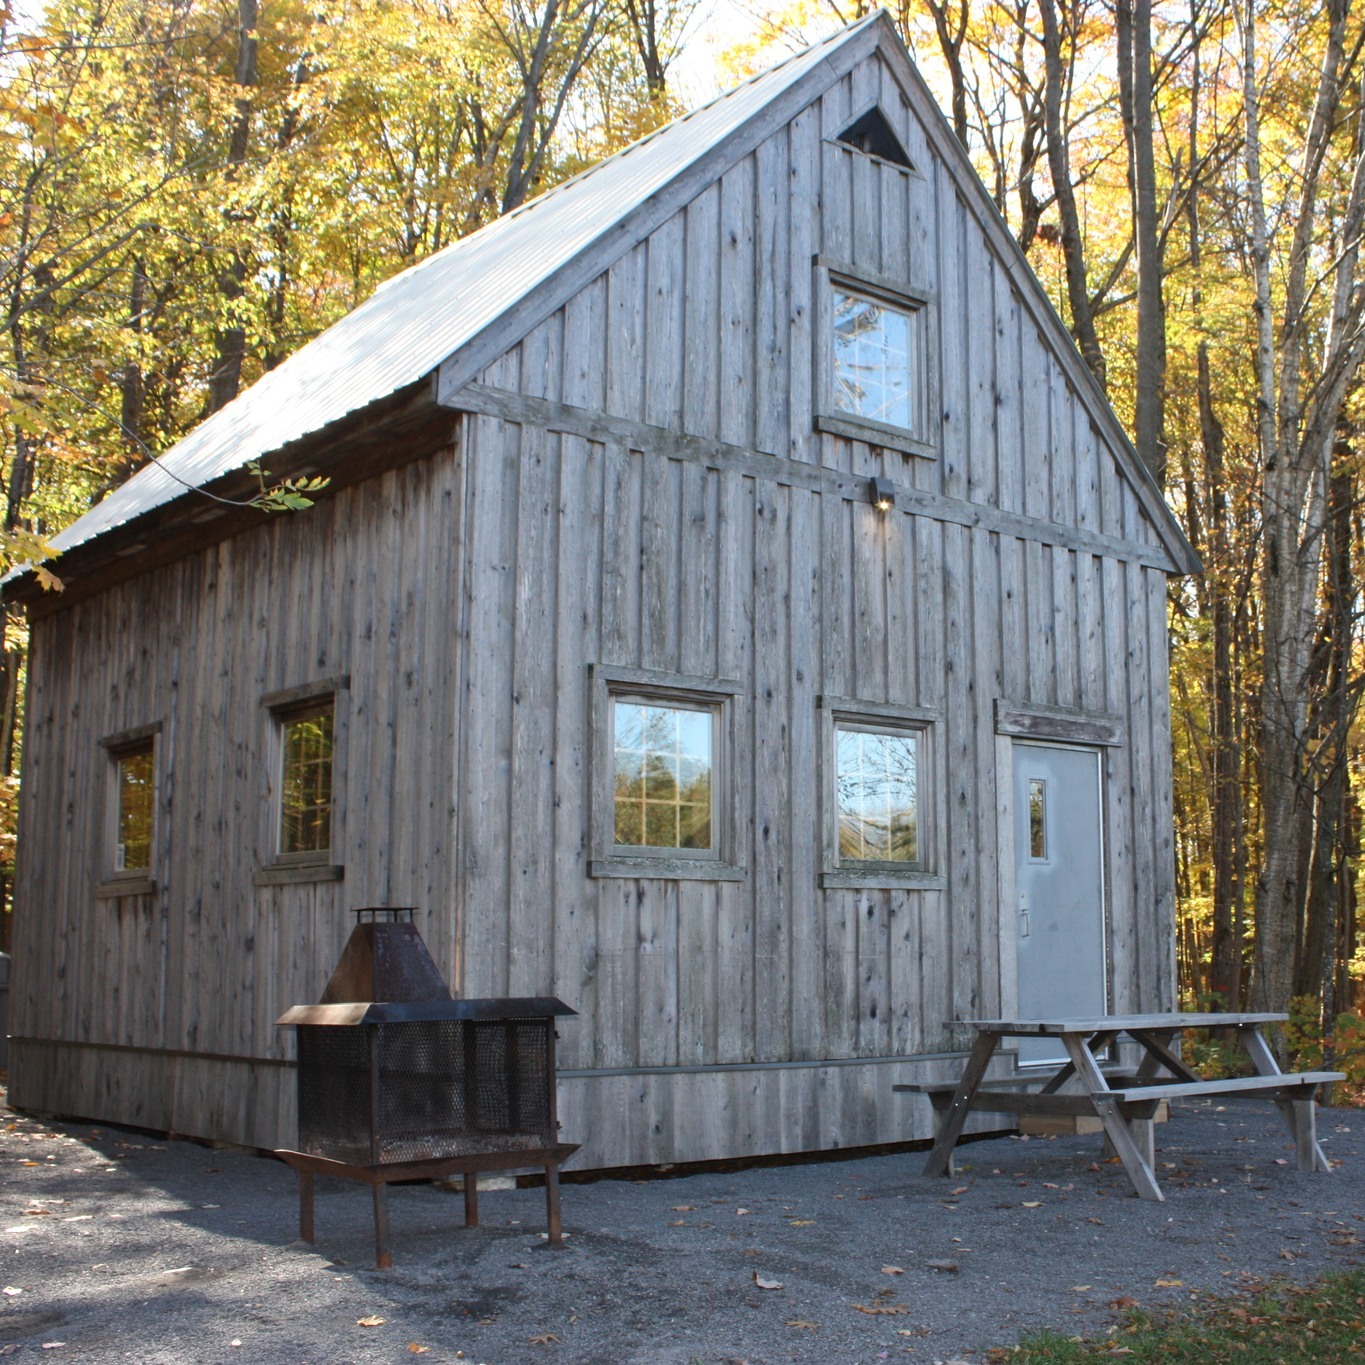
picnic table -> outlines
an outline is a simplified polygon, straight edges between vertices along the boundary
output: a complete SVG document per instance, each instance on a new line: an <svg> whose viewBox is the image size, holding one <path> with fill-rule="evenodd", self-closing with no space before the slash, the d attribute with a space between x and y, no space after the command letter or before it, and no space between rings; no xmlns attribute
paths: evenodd
<svg viewBox="0 0 1365 1365"><path fill-rule="evenodd" d="M937 1136L923 1171L927 1175L952 1175L952 1155L970 1111L1098 1118L1140 1197L1159 1202L1165 1200L1154 1173L1153 1117L1162 1101L1177 1098L1270 1099L1277 1105L1294 1139L1299 1170L1330 1172L1330 1166L1316 1138L1315 1095L1318 1086L1345 1079L1338 1071L1282 1073L1261 1031L1264 1025L1284 1022L1288 1015L1277 1013L1170 1013L1072 1018L961 1021L977 1033L960 1081L955 1085L894 1087L929 1094L939 1117ZM1192 1030L1232 1031L1256 1070L1253 1076L1211 1080L1199 1076L1175 1052L1177 1035ZM1050 1073L1044 1065L1035 1076L986 1083L986 1070L1004 1039L1012 1037L1049 1037L1057 1039L1070 1059ZM1123 1036L1138 1042L1144 1051L1136 1071L1106 1070L1099 1059Z"/></svg>

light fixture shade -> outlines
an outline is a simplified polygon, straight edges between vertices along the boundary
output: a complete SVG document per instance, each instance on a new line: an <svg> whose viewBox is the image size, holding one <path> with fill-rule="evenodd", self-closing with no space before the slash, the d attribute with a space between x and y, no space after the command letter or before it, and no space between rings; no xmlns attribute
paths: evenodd
<svg viewBox="0 0 1365 1365"><path fill-rule="evenodd" d="M894 482L887 478L879 476L872 478L869 482L870 501L880 510L887 511L895 506L896 494Z"/></svg>

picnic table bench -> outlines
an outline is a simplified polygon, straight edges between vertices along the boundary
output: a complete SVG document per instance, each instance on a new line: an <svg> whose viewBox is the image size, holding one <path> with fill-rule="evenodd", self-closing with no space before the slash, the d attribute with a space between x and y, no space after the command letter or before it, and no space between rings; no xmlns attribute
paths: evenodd
<svg viewBox="0 0 1365 1365"><path fill-rule="evenodd" d="M1285 1022L1285 1014L1174 1013L1057 1019L963 1020L977 1035L960 1080L955 1084L894 1086L895 1091L927 1093L938 1119L936 1139L923 1171L927 1175L952 1175L952 1154L970 1112L1097 1117L1141 1198L1165 1200L1154 1173L1153 1117L1161 1101L1180 1098L1270 1099L1277 1105L1295 1141L1299 1170L1330 1172L1330 1166L1316 1138L1315 1097L1318 1086L1345 1079L1343 1073L1327 1071L1282 1073L1261 1031L1264 1024ZM1175 1054L1176 1035L1191 1029L1233 1031L1256 1071L1252 1076L1214 1080L1203 1079ZM1050 1074L1044 1065L1035 1081L1021 1077L985 1083L985 1071L1006 1037L1056 1037L1070 1059ZM1136 1070L1106 1070L1098 1059L1123 1035L1140 1043L1144 1054Z"/></svg>

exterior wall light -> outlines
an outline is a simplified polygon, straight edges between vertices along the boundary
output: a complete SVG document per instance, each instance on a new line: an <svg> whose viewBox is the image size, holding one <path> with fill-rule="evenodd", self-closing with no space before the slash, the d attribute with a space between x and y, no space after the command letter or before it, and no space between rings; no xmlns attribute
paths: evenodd
<svg viewBox="0 0 1365 1365"><path fill-rule="evenodd" d="M895 506L895 486L892 480L878 476L872 478L869 482L869 488L870 500L875 507L883 512L888 511Z"/></svg>

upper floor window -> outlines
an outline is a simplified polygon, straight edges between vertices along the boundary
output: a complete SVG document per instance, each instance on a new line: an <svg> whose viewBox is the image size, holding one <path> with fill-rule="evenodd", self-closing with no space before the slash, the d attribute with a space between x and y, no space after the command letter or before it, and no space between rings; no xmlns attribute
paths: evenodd
<svg viewBox="0 0 1365 1365"><path fill-rule="evenodd" d="M327 697L279 715L282 759L280 809L279 852L282 856L324 854L330 852L332 837L335 698Z"/></svg>
<svg viewBox="0 0 1365 1365"><path fill-rule="evenodd" d="M155 807L155 736L150 736L115 751L116 826L113 863L115 873L147 873L151 869Z"/></svg>
<svg viewBox="0 0 1365 1365"><path fill-rule="evenodd" d="M920 368L915 353L917 341L911 312L837 287L833 296L833 371L835 407L840 411L909 430L912 425L912 405L915 399L915 376Z"/></svg>
<svg viewBox="0 0 1365 1365"><path fill-rule="evenodd" d="M826 265L818 265L821 312L819 331L816 428L908 454L932 455L931 414L933 410L930 311L927 300L884 281L861 278Z"/></svg>

